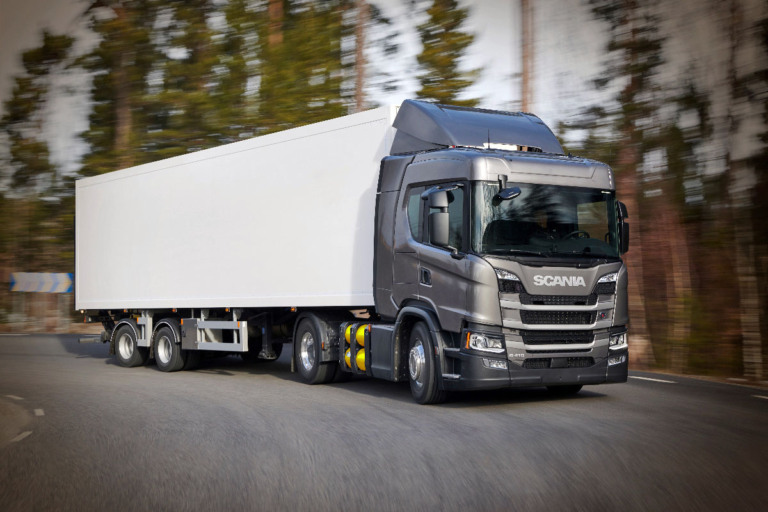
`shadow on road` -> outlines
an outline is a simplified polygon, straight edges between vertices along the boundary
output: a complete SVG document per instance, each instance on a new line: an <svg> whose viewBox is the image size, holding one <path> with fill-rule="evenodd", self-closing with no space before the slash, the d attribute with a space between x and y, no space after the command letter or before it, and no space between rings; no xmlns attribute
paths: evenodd
<svg viewBox="0 0 768 512"><path fill-rule="evenodd" d="M452 408L495 406L505 404L521 404L535 402L553 402L560 401L593 400L607 396L597 391L597 386L584 387L580 393L570 396L560 396L550 393L544 388L501 389L497 390L449 393L447 401L439 407ZM291 373L292 346L287 343L280 357L274 362L248 363L238 355L210 353L205 353L197 369L187 371L192 374L230 376L238 375L269 376L300 384L302 380L298 373ZM408 403L413 403L408 382L395 383L357 376L350 376L347 380L324 385L369 397L383 398ZM75 335L58 335L62 348L79 358L91 358L103 360L105 364L119 367L114 357L108 354L108 345L100 343L79 343L80 338L86 337ZM151 359L146 366L153 367L155 362Z"/></svg>

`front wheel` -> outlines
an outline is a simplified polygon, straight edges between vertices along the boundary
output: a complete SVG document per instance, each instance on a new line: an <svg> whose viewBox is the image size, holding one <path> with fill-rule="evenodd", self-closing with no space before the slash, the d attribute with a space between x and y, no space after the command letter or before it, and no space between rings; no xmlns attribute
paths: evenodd
<svg viewBox="0 0 768 512"><path fill-rule="evenodd" d="M446 396L445 391L439 389L437 371L434 356L434 346L428 328L422 321L414 325L410 338L410 347L408 361L409 378L412 395L416 402L422 404L433 404L443 402Z"/></svg>
<svg viewBox="0 0 768 512"><path fill-rule="evenodd" d="M328 383L334 378L336 371L336 366L332 363L321 364L321 353L320 355L322 341L320 333L311 318L304 318L299 323L297 327L294 342L294 353L295 363L299 373L306 382L310 384L317 384Z"/></svg>

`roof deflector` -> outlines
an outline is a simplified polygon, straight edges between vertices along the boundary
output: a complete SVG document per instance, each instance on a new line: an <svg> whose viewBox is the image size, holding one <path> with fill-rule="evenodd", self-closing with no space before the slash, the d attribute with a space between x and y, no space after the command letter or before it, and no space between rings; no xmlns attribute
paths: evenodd
<svg viewBox="0 0 768 512"><path fill-rule="evenodd" d="M507 145L526 146L537 148L546 153L563 154L563 149L552 131L535 115L523 113L497 111L445 105L415 100L405 100L401 105L393 125L397 130L391 150L391 154L410 153L452 146L487 147L487 142L493 145Z"/></svg>

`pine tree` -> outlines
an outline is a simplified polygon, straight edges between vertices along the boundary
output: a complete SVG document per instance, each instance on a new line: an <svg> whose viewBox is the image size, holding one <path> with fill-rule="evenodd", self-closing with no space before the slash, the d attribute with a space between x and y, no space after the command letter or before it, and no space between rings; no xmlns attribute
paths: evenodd
<svg viewBox="0 0 768 512"><path fill-rule="evenodd" d="M216 31L211 27L209 18L217 9L211 0L157 2L158 19L153 36L156 57L151 71L152 81L145 96L146 111L148 116L146 130L149 134L142 146L143 151L152 155L152 159L165 158L218 145L231 139L222 117L221 104L221 77L228 71L220 63L215 42Z"/></svg>
<svg viewBox="0 0 768 512"><path fill-rule="evenodd" d="M16 78L12 95L4 104L5 113L0 121L0 129L5 132L9 143L8 180L12 197L0 197L0 220L3 226L0 242L0 268L9 270L46 271L71 268L72 244L72 221L74 210L74 202L69 185L51 160L47 141L42 138L45 110L47 106L51 77L66 65L74 40L68 36L52 34L46 31L42 35L42 45L22 53L23 73Z"/></svg>
<svg viewBox="0 0 768 512"><path fill-rule="evenodd" d="M47 97L52 71L61 65L66 58L73 43L73 39L64 35L54 35L44 30L42 36L43 42L41 46L23 53L22 58L24 69L23 74L16 78L11 98L4 103L5 113L0 122L0 127L8 136L10 157L8 174L10 179L10 187L20 192L31 191L42 192L41 187L50 188L56 185L56 169L50 160L47 142L40 137L43 127L43 111L48 99Z"/></svg>
<svg viewBox="0 0 768 512"><path fill-rule="evenodd" d="M370 98L380 92L389 93L399 89L400 74L386 71L380 63L390 60L400 51L397 40L400 35L391 20L373 3L363 0L348 0L345 2L347 14L343 19L342 32L343 37L341 58L345 79L342 85L342 97L353 113L377 106Z"/></svg>
<svg viewBox="0 0 768 512"><path fill-rule="evenodd" d="M343 1L325 1L290 2L285 0L270 0L267 9L267 18L260 24L259 37L260 74L259 103L260 133L267 133L337 117L347 113L342 98L342 74L341 51Z"/></svg>
<svg viewBox="0 0 768 512"><path fill-rule="evenodd" d="M462 57L474 40L474 36L460 30L468 15L468 8L459 8L457 0L434 0L427 10L428 20L417 27L423 47L417 59L422 71L418 76L420 88L417 94L418 98L441 103L466 106L477 106L479 99L460 99L466 89L472 85L479 74L479 70L461 71L460 66Z"/></svg>
<svg viewBox="0 0 768 512"><path fill-rule="evenodd" d="M632 248L625 257L629 270L629 303L635 359L642 364L652 364L659 358L666 358L669 352L651 344L651 333L648 321L644 282L643 248L644 240L642 225L644 217L641 207L640 167L644 159L646 131L642 128L653 121L659 106L653 93L656 86L653 78L663 61L662 54L663 39L658 34L658 21L652 14L651 7L635 0L589 0L595 18L605 21L609 28L609 41L606 49L613 59L609 61L601 77L594 83L600 90L619 81L622 85L615 97L616 110L596 109L603 117L598 118L599 123L607 123L615 149L614 157L606 161L616 169L616 186L618 194L627 205L634 226Z"/></svg>
<svg viewBox="0 0 768 512"><path fill-rule="evenodd" d="M155 21L155 13L150 0L96 0L84 14L89 18L91 28L101 39L97 47L79 60L79 64L93 75L91 94L92 110L89 119L89 129L80 136L90 145L90 151L84 158L80 175L91 176L142 163L149 159L139 151L146 136L144 113L142 102L146 92L148 75L157 56L151 40L152 27Z"/></svg>

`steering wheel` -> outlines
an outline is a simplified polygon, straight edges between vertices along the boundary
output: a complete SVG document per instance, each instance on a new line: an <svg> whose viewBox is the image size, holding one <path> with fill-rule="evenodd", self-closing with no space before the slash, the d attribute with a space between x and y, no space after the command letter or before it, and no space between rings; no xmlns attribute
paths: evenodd
<svg viewBox="0 0 768 512"><path fill-rule="evenodd" d="M590 238L590 237L589 233L583 230L576 230L564 236L563 239L578 238Z"/></svg>

